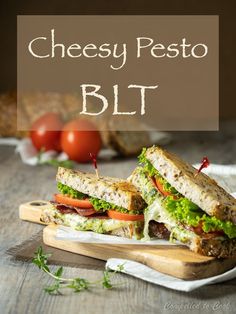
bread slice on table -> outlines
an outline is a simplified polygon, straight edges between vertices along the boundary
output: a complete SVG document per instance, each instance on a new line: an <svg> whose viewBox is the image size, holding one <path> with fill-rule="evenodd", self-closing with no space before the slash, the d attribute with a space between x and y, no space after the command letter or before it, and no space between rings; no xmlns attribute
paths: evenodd
<svg viewBox="0 0 236 314"><path fill-rule="evenodd" d="M145 207L145 203L140 194L134 186L130 183L125 180L117 179L119 178L105 177L101 176L97 177L95 174L85 173L61 167L59 167L58 172L56 178L57 181L83 193L96 198L102 199L108 202L125 208L129 210L140 210Z"/></svg>
<svg viewBox="0 0 236 314"><path fill-rule="evenodd" d="M229 220L236 224L236 199L227 192L215 182L212 178L201 172L196 175L197 171L194 167L182 160L174 154L170 153L159 147L152 147L147 149L145 156L163 177L180 193L197 205L204 211L211 216L214 216L222 220Z"/></svg>

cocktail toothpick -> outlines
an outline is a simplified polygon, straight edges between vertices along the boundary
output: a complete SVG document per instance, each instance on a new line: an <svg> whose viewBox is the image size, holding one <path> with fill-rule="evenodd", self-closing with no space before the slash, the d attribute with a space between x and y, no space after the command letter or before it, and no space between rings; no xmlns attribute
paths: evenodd
<svg viewBox="0 0 236 314"><path fill-rule="evenodd" d="M203 157L201 164L198 170L197 171L194 176L195 177L201 172L203 168L207 168L210 164L209 159L207 157Z"/></svg>
<svg viewBox="0 0 236 314"><path fill-rule="evenodd" d="M99 175L97 165L97 159L95 155L91 153L90 152L90 157L93 163L95 170L96 175L99 180Z"/></svg>

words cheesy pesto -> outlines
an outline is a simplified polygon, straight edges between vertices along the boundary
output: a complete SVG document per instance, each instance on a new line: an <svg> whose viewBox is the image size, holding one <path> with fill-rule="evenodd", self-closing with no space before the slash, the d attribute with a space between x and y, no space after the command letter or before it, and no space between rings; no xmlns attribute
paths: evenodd
<svg viewBox="0 0 236 314"><path fill-rule="evenodd" d="M129 48L127 43L107 43L107 42L96 44L91 42L83 43L78 42L67 44L59 41L59 35L56 37L55 29L51 29L49 34L44 34L31 40L28 45L28 50L33 57L42 59L47 58L95 58L99 59L112 58L110 68L114 70L120 70L125 66L127 61ZM160 42L150 37L136 37L133 42L136 48L136 52L134 57L138 59L141 58L143 54L148 54L152 57L157 59L164 58L181 58L185 59L190 58L204 58L208 53L208 46L203 43L189 43L186 38L182 38L177 42L166 44ZM46 48L44 47L46 42Z"/></svg>

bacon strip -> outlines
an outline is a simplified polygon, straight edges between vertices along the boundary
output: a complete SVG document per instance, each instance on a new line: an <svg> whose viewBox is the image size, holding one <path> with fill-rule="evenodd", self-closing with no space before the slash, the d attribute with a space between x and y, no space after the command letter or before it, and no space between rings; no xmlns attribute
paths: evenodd
<svg viewBox="0 0 236 314"><path fill-rule="evenodd" d="M74 214L79 214L81 216L86 216L84 217L90 216L96 214L96 216L99 216L99 212L91 208L90 209L86 209L77 207L75 207L65 204L58 203L53 201L50 202L63 214L69 214L67 213Z"/></svg>
<svg viewBox="0 0 236 314"><path fill-rule="evenodd" d="M222 236L225 235L223 230L211 231L207 233L202 229L203 223L204 222L200 221L198 226L195 227L191 226L183 225L185 229L192 231L198 235L200 235L204 237L205 238L213 238L218 236Z"/></svg>

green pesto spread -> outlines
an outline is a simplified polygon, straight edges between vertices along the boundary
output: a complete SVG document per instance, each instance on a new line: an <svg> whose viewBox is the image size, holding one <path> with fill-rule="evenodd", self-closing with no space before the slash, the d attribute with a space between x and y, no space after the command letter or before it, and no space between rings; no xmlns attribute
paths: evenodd
<svg viewBox="0 0 236 314"><path fill-rule="evenodd" d="M129 229L132 228L133 232L132 237L136 239L142 238L143 234L143 221L136 221L132 222L112 219L99 219L95 217L94 218L90 217L86 217L69 213L63 214L58 211L53 205L50 209L45 210L45 214L52 218L55 222L72 228L79 231L92 231L97 233L106 234L110 234L115 231L121 228L125 228Z"/></svg>

